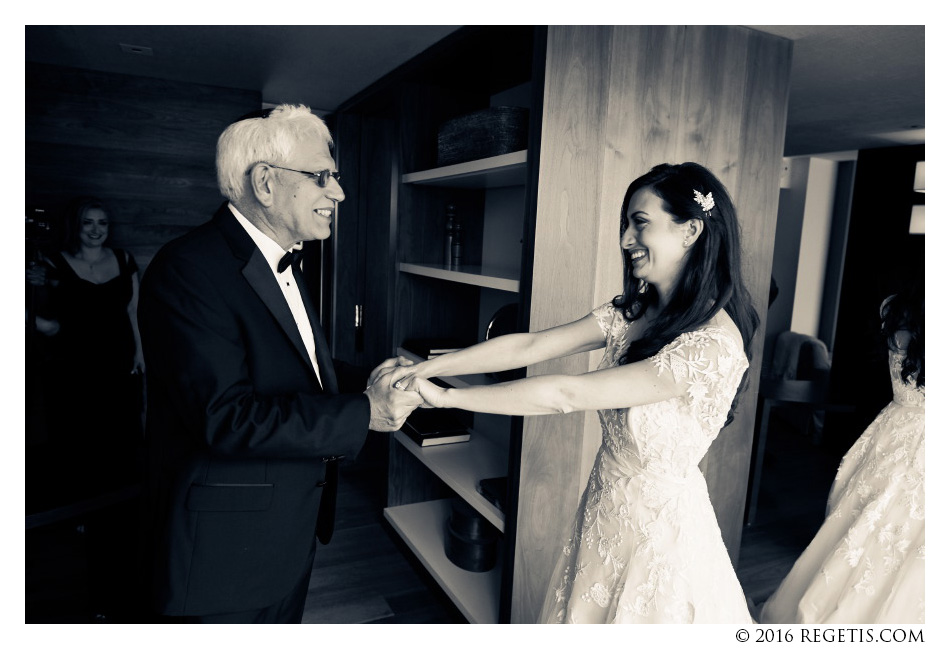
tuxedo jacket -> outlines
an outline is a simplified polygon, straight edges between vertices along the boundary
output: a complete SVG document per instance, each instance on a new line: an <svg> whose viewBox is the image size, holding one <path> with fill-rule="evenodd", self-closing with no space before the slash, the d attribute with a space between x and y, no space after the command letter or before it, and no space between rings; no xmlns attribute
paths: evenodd
<svg viewBox="0 0 950 649"><path fill-rule="evenodd" d="M318 381L295 322L272 271L258 248L224 203L211 221L164 246L150 263L142 281L138 314L148 376L147 434L149 445L149 488L156 562L153 588L159 613L167 615L207 615L268 607L287 595L311 564L327 456L356 456L367 435L370 411L368 398L361 394L338 394L331 358L317 318L311 315L323 388ZM314 313L304 286L299 286L309 312Z"/></svg>

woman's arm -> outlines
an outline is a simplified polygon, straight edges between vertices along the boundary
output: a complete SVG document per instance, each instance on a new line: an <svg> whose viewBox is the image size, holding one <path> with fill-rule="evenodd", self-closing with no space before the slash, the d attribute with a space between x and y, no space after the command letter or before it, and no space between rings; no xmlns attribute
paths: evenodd
<svg viewBox="0 0 950 649"><path fill-rule="evenodd" d="M57 334L60 328L59 322L53 319L49 319L34 315L36 330L47 336L53 336Z"/></svg>
<svg viewBox="0 0 950 649"><path fill-rule="evenodd" d="M595 317L591 314L574 322L533 333L519 333L502 336L477 344L462 350L409 366L385 367L381 365L371 378L370 383L385 376L392 384L410 376L424 378L495 372L524 367L543 361L602 348L605 344L604 334Z"/></svg>
<svg viewBox="0 0 950 649"><path fill-rule="evenodd" d="M127 311L130 321L134 338L135 348L132 373L144 373L145 367L140 333L138 325L137 314L139 290L139 282L137 274L133 273L131 277L132 283L132 295L129 303L127 307Z"/></svg>
<svg viewBox="0 0 950 649"><path fill-rule="evenodd" d="M625 408L684 397L694 404L712 399L720 382L734 378L737 358L732 358L731 354L741 354L741 345L737 343L727 348L722 347L719 335L685 334L655 356L637 362L575 376L565 375L546 375L493 385L462 388L442 388L416 377L398 387L419 391L428 405L507 415L537 415L592 410Z"/></svg>
<svg viewBox="0 0 950 649"><path fill-rule="evenodd" d="M428 405L443 408L458 408L471 411L507 415L536 415L566 413L578 411L622 408L662 401L685 394L688 384L676 380L671 372L660 372L653 364L650 358L636 363L587 373L579 376L563 375L545 375L492 385L461 388L442 388L414 376L405 388L419 391Z"/></svg>
<svg viewBox="0 0 950 649"><path fill-rule="evenodd" d="M31 260L28 264L27 269L27 280L33 287L56 287L59 282L58 274L59 270L53 260L41 251L37 251L35 259Z"/></svg>

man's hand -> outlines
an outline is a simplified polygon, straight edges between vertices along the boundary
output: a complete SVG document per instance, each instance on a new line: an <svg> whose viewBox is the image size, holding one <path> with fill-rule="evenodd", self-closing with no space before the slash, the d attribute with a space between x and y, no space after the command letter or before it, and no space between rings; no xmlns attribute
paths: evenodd
<svg viewBox="0 0 950 649"><path fill-rule="evenodd" d="M367 388L378 382L381 378L389 374L397 367L406 367L414 365L413 361L401 356L388 359L376 367L371 373L367 383Z"/></svg>
<svg viewBox="0 0 950 649"><path fill-rule="evenodd" d="M417 392L394 389L385 381L375 381L364 392L370 400L370 418L369 429L384 432L392 432L400 429L408 415L423 402L421 395Z"/></svg>

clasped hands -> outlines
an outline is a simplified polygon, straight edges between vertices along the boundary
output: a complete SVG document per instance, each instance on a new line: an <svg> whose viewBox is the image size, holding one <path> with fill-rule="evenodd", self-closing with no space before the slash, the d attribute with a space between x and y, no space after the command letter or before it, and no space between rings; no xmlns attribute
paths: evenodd
<svg viewBox="0 0 950 649"><path fill-rule="evenodd" d="M365 394L369 397L371 409L370 429L385 432L398 430L412 411L418 407L440 407L441 399L444 390L426 380L424 368L425 362L416 364L402 356L388 359L375 368L369 377Z"/></svg>

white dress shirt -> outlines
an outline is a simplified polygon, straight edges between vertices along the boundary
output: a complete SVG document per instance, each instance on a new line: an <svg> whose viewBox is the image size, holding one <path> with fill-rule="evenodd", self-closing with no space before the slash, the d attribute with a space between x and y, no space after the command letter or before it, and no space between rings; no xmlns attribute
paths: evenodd
<svg viewBox="0 0 950 649"><path fill-rule="evenodd" d="M291 311L311 361L312 366L321 385L319 368L316 357L313 330L290 265L282 272L278 272L277 267L279 262L286 252L274 241L260 230L238 211L236 207L229 203L228 206L238 222L244 228L260 250L272 271Z"/></svg>

